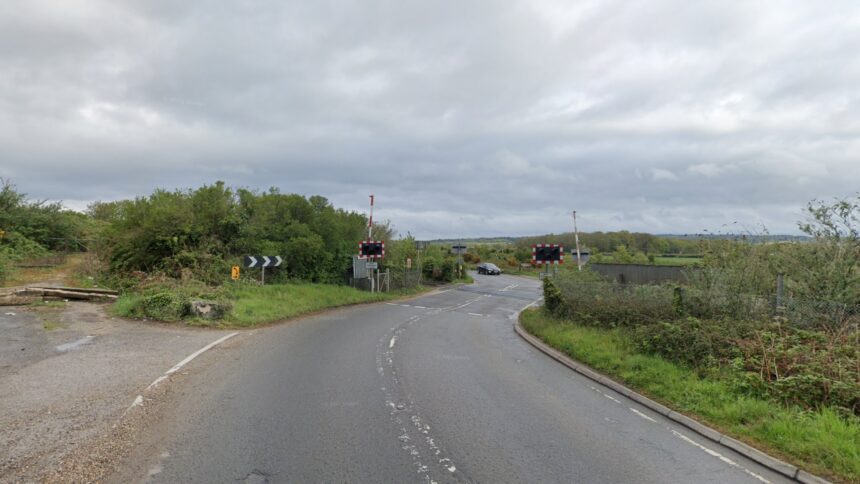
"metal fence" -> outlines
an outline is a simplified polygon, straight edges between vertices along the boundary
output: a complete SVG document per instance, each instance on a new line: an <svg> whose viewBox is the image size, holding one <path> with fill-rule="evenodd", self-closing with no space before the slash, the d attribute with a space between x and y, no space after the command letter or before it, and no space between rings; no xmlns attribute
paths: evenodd
<svg viewBox="0 0 860 484"><path fill-rule="evenodd" d="M610 281L626 284L659 284L669 282L688 284L690 280L689 274L696 269L677 266L662 266L639 264L590 263L587 267Z"/></svg>
<svg viewBox="0 0 860 484"><path fill-rule="evenodd" d="M349 283L356 288L370 291L372 287L382 291L386 291L417 288L420 283L420 272L417 270L406 270L389 269L373 273L375 281L371 285L370 271L361 272L362 277L354 278L350 278Z"/></svg>

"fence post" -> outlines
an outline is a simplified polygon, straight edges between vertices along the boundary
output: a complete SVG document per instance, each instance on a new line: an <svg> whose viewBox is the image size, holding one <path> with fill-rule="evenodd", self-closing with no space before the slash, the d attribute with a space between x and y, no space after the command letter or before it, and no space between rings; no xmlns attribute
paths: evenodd
<svg viewBox="0 0 860 484"><path fill-rule="evenodd" d="M777 315L781 314L784 309L784 273L778 273L777 276L776 301L776 311Z"/></svg>

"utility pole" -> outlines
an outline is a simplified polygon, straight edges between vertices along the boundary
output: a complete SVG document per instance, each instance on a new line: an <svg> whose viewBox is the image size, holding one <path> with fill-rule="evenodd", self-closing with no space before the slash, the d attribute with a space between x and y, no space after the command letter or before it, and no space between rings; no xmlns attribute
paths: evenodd
<svg viewBox="0 0 860 484"><path fill-rule="evenodd" d="M577 260L578 270L581 271L582 265L581 260L580 245L578 237L578 232L576 220L576 212L574 209L573 214L574 230L575 236L575 240Z"/></svg>

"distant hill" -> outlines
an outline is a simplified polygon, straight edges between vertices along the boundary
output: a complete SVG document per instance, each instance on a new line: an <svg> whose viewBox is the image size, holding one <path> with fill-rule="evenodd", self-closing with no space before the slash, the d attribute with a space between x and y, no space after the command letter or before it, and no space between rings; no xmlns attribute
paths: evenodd
<svg viewBox="0 0 860 484"><path fill-rule="evenodd" d="M656 237L671 239L688 240L736 240L740 239L758 242L772 242L795 241L806 241L811 240L811 237L804 235L770 234L766 235L746 234L655 234Z"/></svg>
<svg viewBox="0 0 860 484"><path fill-rule="evenodd" d="M773 243L811 240L806 236L778 234L769 235L731 234L653 234L622 231L615 232L584 232L579 234L580 246L591 250L596 253L611 253L621 246L648 254L663 254L690 255L702 253L701 242L709 240L742 240L754 243ZM574 233L568 233L515 237L484 237L456 239L437 239L428 242L433 244L446 245L463 244L467 246L507 244L528 247L533 244L546 243L562 244L567 248L573 248L575 244Z"/></svg>

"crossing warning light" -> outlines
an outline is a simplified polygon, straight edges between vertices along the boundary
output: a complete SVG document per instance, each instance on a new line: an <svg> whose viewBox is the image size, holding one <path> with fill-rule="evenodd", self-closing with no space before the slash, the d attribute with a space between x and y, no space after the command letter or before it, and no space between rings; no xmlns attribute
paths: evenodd
<svg viewBox="0 0 860 484"><path fill-rule="evenodd" d="M549 264L561 264L564 260L564 251L563 246L556 244L536 244L532 246L532 265Z"/></svg>
<svg viewBox="0 0 860 484"><path fill-rule="evenodd" d="M359 258L378 259L384 258L385 253L385 246L384 241L372 241L368 240L359 242Z"/></svg>

